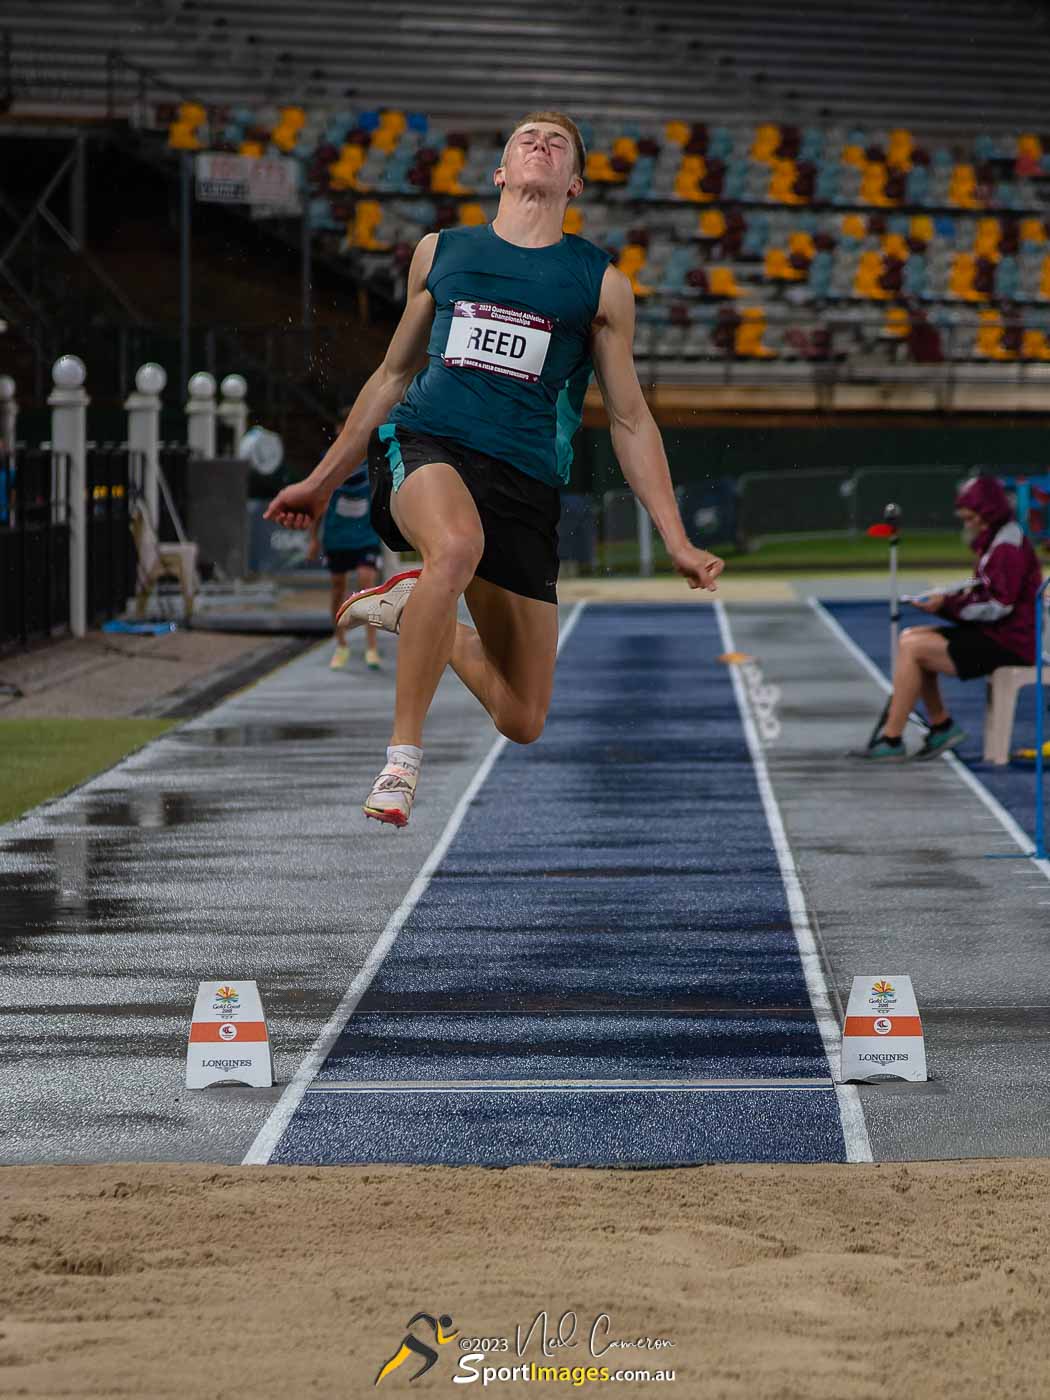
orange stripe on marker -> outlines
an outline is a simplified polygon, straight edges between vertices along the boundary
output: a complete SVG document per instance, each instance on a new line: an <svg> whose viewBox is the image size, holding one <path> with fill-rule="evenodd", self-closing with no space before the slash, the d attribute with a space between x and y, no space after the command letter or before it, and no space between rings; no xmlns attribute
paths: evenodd
<svg viewBox="0 0 1050 1400"><path fill-rule="evenodd" d="M844 1027L844 1035L876 1038L909 1037L922 1037L921 1019L917 1016L901 1016L869 1017L847 1016ZM888 1021L892 1024L888 1031L876 1032L875 1026L876 1021L883 1023Z"/></svg>
<svg viewBox="0 0 1050 1400"><path fill-rule="evenodd" d="M262 1021L244 1022L204 1022L191 1024L189 1043L207 1042L232 1045L249 1042L267 1042L266 1023ZM223 1025L231 1025L236 1027L237 1035L229 1040L219 1033Z"/></svg>

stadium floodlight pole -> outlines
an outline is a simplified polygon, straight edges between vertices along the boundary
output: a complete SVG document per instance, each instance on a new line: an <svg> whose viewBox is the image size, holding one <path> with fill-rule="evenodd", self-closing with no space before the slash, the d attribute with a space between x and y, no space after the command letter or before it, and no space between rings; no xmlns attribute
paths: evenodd
<svg viewBox="0 0 1050 1400"><path fill-rule="evenodd" d="M895 674L900 632L900 605L898 581L898 547L900 539L901 509L896 503L889 503L884 507L882 523L868 527L867 533L870 537L886 539L889 543L890 559L890 595L889 608L890 630L890 674L891 682ZM892 690L885 703L870 737L869 746L875 743L881 733L887 719L892 699Z"/></svg>
<svg viewBox="0 0 1050 1400"><path fill-rule="evenodd" d="M1036 795L1035 818L1035 859L1046 859L1045 830L1044 755L1045 709L1044 676L1044 637L1046 601L1045 594L1050 582L1048 577L1039 587L1036 602L1036 722L1035 745Z"/></svg>

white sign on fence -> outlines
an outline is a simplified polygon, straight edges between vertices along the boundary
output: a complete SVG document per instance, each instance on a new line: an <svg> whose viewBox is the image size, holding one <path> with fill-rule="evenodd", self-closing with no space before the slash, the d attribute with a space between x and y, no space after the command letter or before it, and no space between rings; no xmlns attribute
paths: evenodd
<svg viewBox="0 0 1050 1400"><path fill-rule="evenodd" d="M284 157L255 157L216 153L201 153L195 157L196 196L201 202L243 203L266 212L291 213L299 211L299 169L297 160Z"/></svg>

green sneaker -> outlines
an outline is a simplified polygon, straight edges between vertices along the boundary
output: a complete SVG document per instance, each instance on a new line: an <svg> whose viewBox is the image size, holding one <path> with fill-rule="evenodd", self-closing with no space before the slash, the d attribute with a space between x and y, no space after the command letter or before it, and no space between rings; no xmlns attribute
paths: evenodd
<svg viewBox="0 0 1050 1400"><path fill-rule="evenodd" d="M911 757L916 761L922 761L934 758L958 747L967 736L965 731L953 721L949 728L941 732L928 731L923 744Z"/></svg>
<svg viewBox="0 0 1050 1400"><path fill-rule="evenodd" d="M907 761L908 754L903 742L898 745L891 745L881 734L874 742L861 749L850 750L848 756L852 758L868 761L890 763Z"/></svg>

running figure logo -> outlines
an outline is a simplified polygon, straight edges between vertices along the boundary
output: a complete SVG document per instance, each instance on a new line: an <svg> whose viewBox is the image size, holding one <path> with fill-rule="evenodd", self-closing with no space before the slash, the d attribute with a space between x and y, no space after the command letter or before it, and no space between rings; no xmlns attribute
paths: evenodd
<svg viewBox="0 0 1050 1400"><path fill-rule="evenodd" d="M438 1361L438 1352L430 1345L413 1336L410 1329L418 1322L425 1322L430 1327L439 1346L445 1345L458 1335L458 1329L453 1328L451 1316L444 1314L437 1320L422 1311L412 1317L406 1325L406 1334L397 1353L383 1365L373 1384L378 1385L384 1378L400 1366L413 1355L423 1358L424 1364L409 1378L412 1382L427 1372Z"/></svg>

